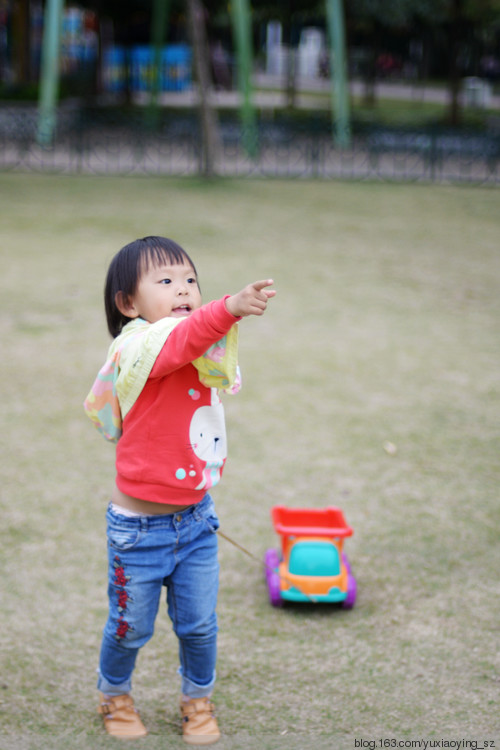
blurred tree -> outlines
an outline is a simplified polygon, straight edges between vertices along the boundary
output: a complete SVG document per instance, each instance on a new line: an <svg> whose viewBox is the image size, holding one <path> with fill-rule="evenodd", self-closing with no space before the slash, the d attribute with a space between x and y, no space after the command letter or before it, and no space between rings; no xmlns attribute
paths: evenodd
<svg viewBox="0 0 500 750"><path fill-rule="evenodd" d="M449 121L452 126L458 125L460 120L460 104L461 72L459 64L459 56L466 37L466 33L472 23L481 28L493 23L500 24L500 0L413 0L415 16L423 19L428 23L434 25L444 24L448 34L448 68L450 99Z"/></svg>
<svg viewBox="0 0 500 750"><path fill-rule="evenodd" d="M251 0L254 24L262 24L274 20L280 21L283 29L283 44L289 47L290 53L287 57L286 81L287 103L289 107L294 107L296 98L296 70L295 59L292 51L298 42L299 31L303 26L319 22L324 24L326 12L326 0L289 0L285 3L279 0Z"/></svg>
<svg viewBox="0 0 500 750"><path fill-rule="evenodd" d="M11 22L12 36L13 59L16 81L28 82L30 78L29 22L29 0L18 0L12 7L12 18Z"/></svg>
<svg viewBox="0 0 500 750"><path fill-rule="evenodd" d="M190 33L193 49L194 68L198 82L200 103L200 121L202 134L201 167L200 171L204 176L209 178L215 175L215 168L217 153L219 149L219 132L217 111L213 105L211 99L212 85L210 53L206 29L206 11L200 0L186 0Z"/></svg>
<svg viewBox="0 0 500 750"><path fill-rule="evenodd" d="M364 25L370 32L373 43L371 49L370 63L366 71L367 91L366 98L373 104L375 94L376 62L380 52L384 29L400 26L411 27L412 23L418 19L433 28L440 27L446 31L448 42L448 77L450 96L449 122L453 125L458 125L460 118L460 85L461 71L458 63L460 51L463 45L466 33L472 23L482 28L492 23L500 23L500 0L352 0L348 5L349 15L352 23Z"/></svg>
<svg viewBox="0 0 500 750"><path fill-rule="evenodd" d="M406 27L410 25L414 12L414 7L418 0L351 0L346 7L351 24L361 29L369 35L371 43L363 70L365 83L365 102L370 106L374 105L376 96L375 87L377 75L377 63L383 50L384 30L400 27Z"/></svg>

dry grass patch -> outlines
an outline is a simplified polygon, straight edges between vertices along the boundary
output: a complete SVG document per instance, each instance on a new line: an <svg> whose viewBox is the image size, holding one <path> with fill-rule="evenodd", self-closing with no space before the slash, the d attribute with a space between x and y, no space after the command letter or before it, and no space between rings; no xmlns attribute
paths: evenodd
<svg viewBox="0 0 500 750"><path fill-rule="evenodd" d="M185 180L0 175L3 267L0 444L2 455L2 627L0 631L0 749L109 747L95 712L94 675L106 610L104 514L113 474L113 451L88 424L80 406L109 345L100 301L104 274L113 252L135 237L161 232L179 240L196 259L206 299L236 290L254 278L274 276L279 293L265 318L241 324L242 394L226 403L231 453L222 485L214 493L224 531L261 558L267 546L277 545L268 514L272 504L340 505L356 532L347 547L359 584L359 601L351 613L328 607L270 608L260 566L221 539L220 650L216 699L226 748L354 747L354 738L499 740L498 707L499 425L500 220L498 191L475 188L295 182L222 181L211 185ZM176 644L162 610L155 637L140 656L134 691L151 734L140 747L181 746L177 716ZM383 448L388 440L398 448L393 455Z"/></svg>

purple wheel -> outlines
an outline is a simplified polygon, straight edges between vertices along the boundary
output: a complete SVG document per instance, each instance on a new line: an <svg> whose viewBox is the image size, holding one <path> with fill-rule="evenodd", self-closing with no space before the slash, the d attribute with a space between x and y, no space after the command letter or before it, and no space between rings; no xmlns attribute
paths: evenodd
<svg viewBox="0 0 500 750"><path fill-rule="evenodd" d="M353 575L349 572L348 577L347 595L345 599L342 603L342 607L345 609L350 609L354 606L356 599L357 591L357 587L356 580Z"/></svg>
<svg viewBox="0 0 500 750"><path fill-rule="evenodd" d="M349 574L351 573L351 567L346 554L344 553L342 553L342 560Z"/></svg>
<svg viewBox="0 0 500 750"><path fill-rule="evenodd" d="M268 589L270 604L275 607L281 607L283 604L283 600L281 596L280 577L277 571L279 566L280 560L278 552L274 549L268 549L265 554L264 562L265 566L265 573Z"/></svg>

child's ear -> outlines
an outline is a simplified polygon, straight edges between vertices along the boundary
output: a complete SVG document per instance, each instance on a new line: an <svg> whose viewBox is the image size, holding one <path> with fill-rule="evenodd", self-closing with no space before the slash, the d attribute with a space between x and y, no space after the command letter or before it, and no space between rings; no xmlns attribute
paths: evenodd
<svg viewBox="0 0 500 750"><path fill-rule="evenodd" d="M138 317L139 313L136 309L133 302L133 298L126 295L121 291L118 291L115 296L115 302L116 306L122 315L128 318L132 319Z"/></svg>

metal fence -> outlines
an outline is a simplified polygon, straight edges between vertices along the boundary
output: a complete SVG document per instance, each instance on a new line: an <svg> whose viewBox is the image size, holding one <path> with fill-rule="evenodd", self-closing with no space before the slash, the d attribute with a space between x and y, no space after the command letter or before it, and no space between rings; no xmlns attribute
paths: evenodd
<svg viewBox="0 0 500 750"><path fill-rule="evenodd" d="M222 176L335 179L455 182L496 185L500 184L500 134L496 132L471 132L435 130L421 131L366 128L355 133L350 148L341 150L336 147L330 128L324 119L274 117L261 120L257 128L257 147L252 156L245 149L246 140L237 116L220 119L220 142L215 171ZM148 126L147 111L136 108L130 111L100 109L88 110L67 104L59 109L57 133L53 145L43 148L36 140L37 119L35 107L3 107L0 111L0 170L61 173L159 175L199 175L202 168L201 138L197 119L193 113L161 112L161 122L154 128Z"/></svg>

